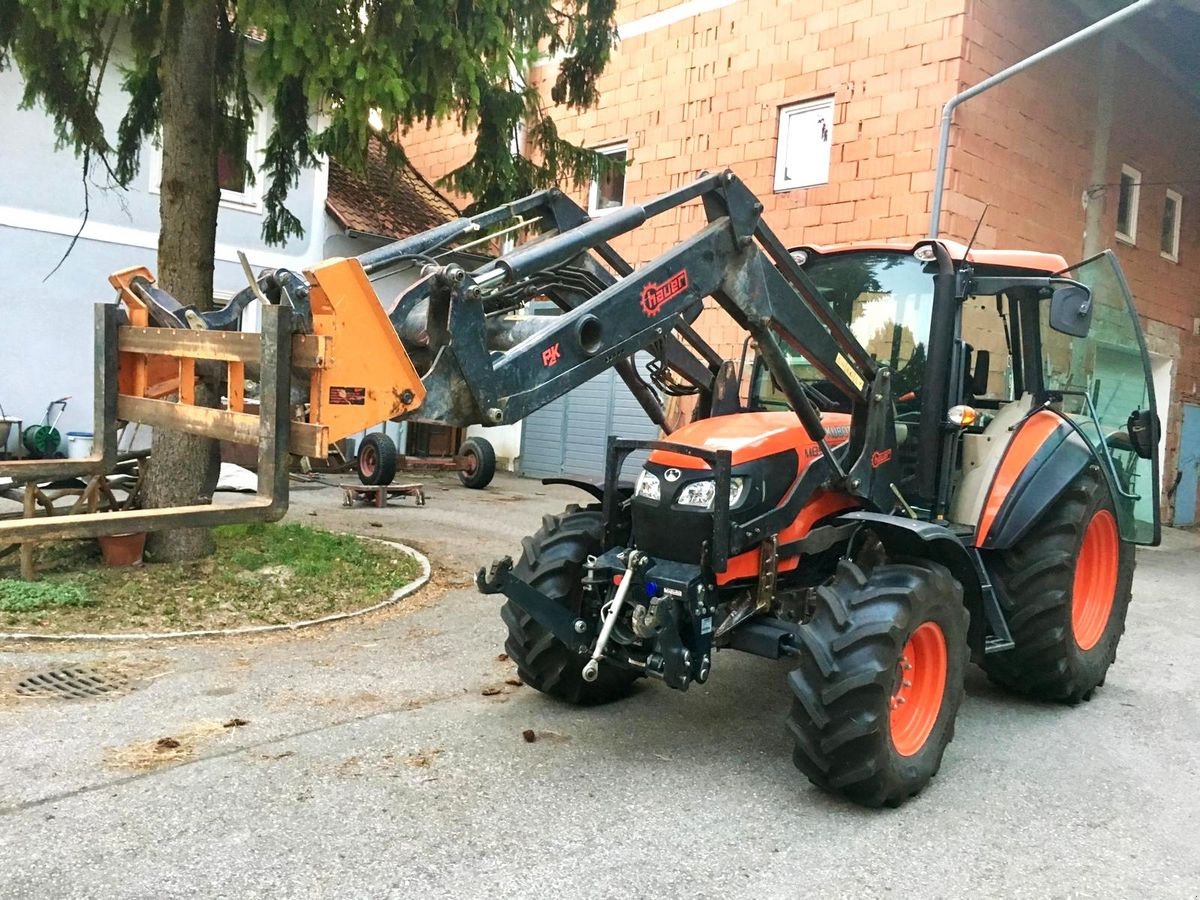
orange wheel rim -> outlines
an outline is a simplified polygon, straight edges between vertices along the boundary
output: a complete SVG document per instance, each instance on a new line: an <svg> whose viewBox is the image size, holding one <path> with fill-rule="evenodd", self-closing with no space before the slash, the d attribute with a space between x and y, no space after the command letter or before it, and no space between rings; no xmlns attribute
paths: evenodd
<svg viewBox="0 0 1200 900"><path fill-rule="evenodd" d="M369 445L362 449L359 458L359 464L360 472L369 478L373 474L376 468L376 453L373 447Z"/></svg>
<svg viewBox="0 0 1200 900"><path fill-rule="evenodd" d="M1080 650L1089 650L1097 644L1106 630L1112 610L1118 581L1119 539L1115 518L1109 510L1098 510L1087 525L1076 563L1072 592L1071 612L1073 636Z"/></svg>
<svg viewBox="0 0 1200 900"><path fill-rule="evenodd" d="M943 631L935 622L927 621L917 628L904 646L898 668L896 687L890 701L890 731L894 748L901 756L913 756L922 749L933 729L941 709L947 679L948 663L947 646Z"/></svg>

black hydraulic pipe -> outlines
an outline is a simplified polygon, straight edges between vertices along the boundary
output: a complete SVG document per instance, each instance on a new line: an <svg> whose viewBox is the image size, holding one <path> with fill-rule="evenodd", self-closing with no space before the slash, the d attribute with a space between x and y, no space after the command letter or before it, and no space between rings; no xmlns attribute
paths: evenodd
<svg viewBox="0 0 1200 900"><path fill-rule="evenodd" d="M486 229L494 225L533 210L545 207L549 191L541 191L510 203L496 207L468 218L460 218L362 254L358 258L368 276L414 255L427 254L444 246L462 235Z"/></svg>
<svg viewBox="0 0 1200 900"><path fill-rule="evenodd" d="M721 175L710 175L684 187L663 195L644 205L624 207L558 235L517 250L495 261L495 268L504 272L509 278L520 279L564 263L599 244L642 225L646 220L698 197L722 184Z"/></svg>
<svg viewBox="0 0 1200 900"><path fill-rule="evenodd" d="M441 247L458 237L476 230L477 226L473 219L460 218L412 236L361 254L358 258L366 274L370 275L415 255L426 254Z"/></svg>
<svg viewBox="0 0 1200 900"><path fill-rule="evenodd" d="M826 433L820 415L795 375L777 338L769 332L758 335L758 350L771 375L796 414L810 439L816 443L832 469L839 478L845 478L845 473L837 459L833 455L826 441Z"/></svg>

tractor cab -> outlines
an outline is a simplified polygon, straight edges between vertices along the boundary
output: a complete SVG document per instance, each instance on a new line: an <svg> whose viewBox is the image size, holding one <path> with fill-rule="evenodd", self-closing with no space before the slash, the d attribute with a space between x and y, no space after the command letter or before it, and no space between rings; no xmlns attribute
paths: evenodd
<svg viewBox="0 0 1200 900"><path fill-rule="evenodd" d="M1138 543L1157 544L1160 534L1158 424L1149 359L1131 297L1114 255L1108 251L1073 267L1055 253L971 249L947 241L797 247L791 253L830 306L877 363L891 368L900 489L920 516L974 529L977 544L985 545L1039 472L1044 489L1057 469L1064 469L1055 486L1080 459L1098 458L1117 503L1121 538ZM852 401L827 382L802 354L789 355L792 368L823 412L850 412ZM749 406L755 410L787 409L788 403L761 362L752 371ZM1042 441L1021 427L1041 410L1055 416L1041 419ZM946 297L938 298L938 277L947 257L954 277L944 279ZM949 332L949 340L938 341L938 331Z"/></svg>

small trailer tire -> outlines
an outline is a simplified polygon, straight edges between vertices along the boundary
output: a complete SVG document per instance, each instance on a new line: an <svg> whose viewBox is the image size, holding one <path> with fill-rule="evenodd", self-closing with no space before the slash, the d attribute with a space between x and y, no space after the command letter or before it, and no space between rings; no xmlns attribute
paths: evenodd
<svg viewBox="0 0 1200 900"><path fill-rule="evenodd" d="M467 468L459 471L459 479L464 486L474 489L484 489L493 479L496 469L496 457L494 449L490 442L481 437L472 437L465 440L459 450L459 456L467 457Z"/></svg>
<svg viewBox="0 0 1200 900"><path fill-rule="evenodd" d="M377 432L365 436L358 451L356 459L359 478L364 485L386 485L391 483L396 473L398 457L396 445L390 437L383 433Z"/></svg>

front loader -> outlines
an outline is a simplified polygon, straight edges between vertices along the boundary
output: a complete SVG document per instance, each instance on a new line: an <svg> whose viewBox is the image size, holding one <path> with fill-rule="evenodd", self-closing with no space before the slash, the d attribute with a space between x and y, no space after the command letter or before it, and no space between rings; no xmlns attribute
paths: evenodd
<svg viewBox="0 0 1200 900"><path fill-rule="evenodd" d="M502 558L476 576L480 591L505 595L506 649L527 684L562 701L583 705L618 700L646 677L681 691L712 678L720 650L737 650L789 662L793 705L787 720L797 767L816 784L867 805L897 805L922 789L939 768L963 694L964 667L973 659L1000 685L1029 696L1073 703L1090 697L1113 662L1130 595L1135 544L1159 541L1157 420L1145 346L1127 288L1111 253L1070 268L1054 254L971 250L944 240L788 249L762 220L762 205L732 173L724 172L595 220L554 190L347 260L330 260L303 276L268 272L221 314L183 309L146 279L123 285L160 325L221 331L252 296L286 308L299 336L325 335L307 370L273 382L291 385L294 430L309 443L330 440L372 416L421 418L460 426L516 422L609 367L616 367L651 419L668 431L661 395L691 395L691 421L654 442L610 437L603 483L575 482L589 501L546 519L516 559ZM708 224L636 271L607 242L694 200L702 203ZM741 366L724 361L691 326L709 299L748 334ZM418 269L421 277L389 304L376 301L368 279L399 267ZM378 357L339 370L366 315L380 332ZM537 235L508 252L481 253L479 236L504 236L513 222ZM558 307L554 317L512 315L536 299ZM631 362L638 351L653 355L649 380Z"/></svg>

